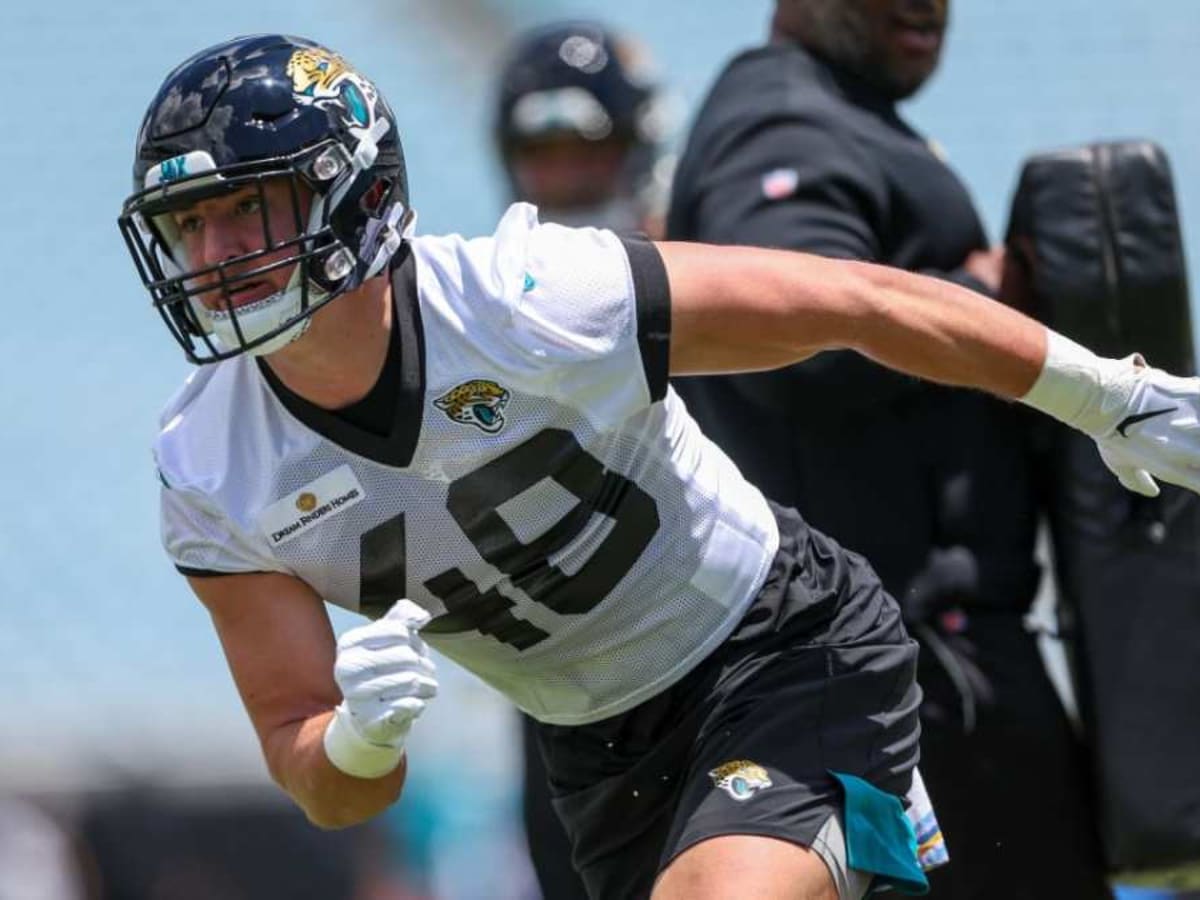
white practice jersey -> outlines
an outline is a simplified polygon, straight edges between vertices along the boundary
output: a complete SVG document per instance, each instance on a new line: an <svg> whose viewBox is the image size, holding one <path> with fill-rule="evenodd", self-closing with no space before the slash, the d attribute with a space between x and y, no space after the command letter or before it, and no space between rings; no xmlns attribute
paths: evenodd
<svg viewBox="0 0 1200 900"><path fill-rule="evenodd" d="M282 572L301 578L329 603L376 617L407 596L435 617L421 633L432 646L483 678L528 713L545 722L571 726L615 715L660 692L688 672L732 631L764 580L779 541L774 517L762 496L699 430L667 383L669 297L665 271L653 245L598 230L539 225L532 206L512 206L491 238L417 237L394 276L401 387L392 434L382 438L291 396L255 359L245 355L198 369L166 409L154 451L162 477L162 535L170 557L184 573Z"/></svg>

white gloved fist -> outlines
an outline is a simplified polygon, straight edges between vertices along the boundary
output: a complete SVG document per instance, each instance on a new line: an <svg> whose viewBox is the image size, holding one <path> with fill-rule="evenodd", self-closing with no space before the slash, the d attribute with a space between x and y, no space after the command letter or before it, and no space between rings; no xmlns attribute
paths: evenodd
<svg viewBox="0 0 1200 900"><path fill-rule="evenodd" d="M1118 361L1100 357L1050 330L1046 363L1036 383L1022 401L1094 437L1104 462L1127 489L1153 498L1160 492L1155 477L1200 493L1200 379L1176 377L1147 365L1137 354Z"/></svg>
<svg viewBox="0 0 1200 900"><path fill-rule="evenodd" d="M346 631L339 639L334 676L343 696L324 734L324 748L331 763L343 772L360 778L376 778L391 772L398 765L411 724L422 713L428 701L436 695L435 665L418 630L431 619L427 612L405 598L397 602L385 616L369 624Z"/></svg>

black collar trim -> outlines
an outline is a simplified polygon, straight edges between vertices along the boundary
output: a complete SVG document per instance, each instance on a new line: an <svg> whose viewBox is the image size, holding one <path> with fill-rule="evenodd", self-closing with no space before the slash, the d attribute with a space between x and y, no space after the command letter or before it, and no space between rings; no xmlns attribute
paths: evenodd
<svg viewBox="0 0 1200 900"><path fill-rule="evenodd" d="M399 388L394 416L389 433L385 436L358 427L333 412L317 406L287 388L261 359L257 360L259 370L274 394L289 412L304 425L344 449L378 463L397 468L410 466L420 436L425 392L425 351L414 257L405 246L400 261L391 269L394 324L388 356L392 357L396 349L394 342L399 342ZM391 363L385 363L384 375L392 369Z"/></svg>

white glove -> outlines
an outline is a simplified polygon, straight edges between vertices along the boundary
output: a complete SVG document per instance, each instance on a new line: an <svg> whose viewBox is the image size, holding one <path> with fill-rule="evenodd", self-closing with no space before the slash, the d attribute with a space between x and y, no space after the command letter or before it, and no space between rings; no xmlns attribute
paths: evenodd
<svg viewBox="0 0 1200 900"><path fill-rule="evenodd" d="M1094 437L1104 462L1127 489L1153 498L1160 492L1154 477L1200 493L1200 378L1180 378L1148 366L1138 354L1119 360L1101 358L1057 333L1049 331L1047 358L1040 377L1022 401Z"/></svg>
<svg viewBox="0 0 1200 900"><path fill-rule="evenodd" d="M411 601L402 598L379 620L347 631L339 638L334 675L343 697L325 731L324 747L331 764L347 774L363 778L376 778L391 772L399 763L410 727L436 693L435 664L417 630L430 620L429 614Z"/></svg>

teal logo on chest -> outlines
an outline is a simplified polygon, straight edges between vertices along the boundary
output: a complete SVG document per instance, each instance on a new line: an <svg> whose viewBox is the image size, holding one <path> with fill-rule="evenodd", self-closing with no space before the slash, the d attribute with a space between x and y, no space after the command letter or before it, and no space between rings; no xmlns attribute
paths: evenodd
<svg viewBox="0 0 1200 900"><path fill-rule="evenodd" d="M493 381L478 379L462 383L434 400L434 405L453 421L462 424L470 425L490 434L499 432L505 424L504 410L510 398L510 392Z"/></svg>

